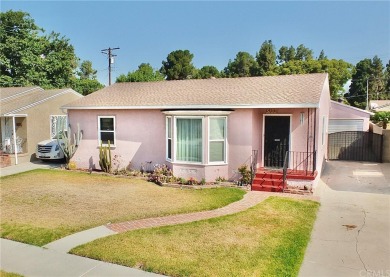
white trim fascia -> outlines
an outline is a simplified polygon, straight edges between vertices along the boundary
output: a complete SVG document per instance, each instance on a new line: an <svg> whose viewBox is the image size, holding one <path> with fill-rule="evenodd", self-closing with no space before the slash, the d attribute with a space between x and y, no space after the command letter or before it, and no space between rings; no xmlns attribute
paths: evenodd
<svg viewBox="0 0 390 277"><path fill-rule="evenodd" d="M370 115L374 115L374 113L364 110L351 106L341 103L337 102L338 101L331 100L331 103L334 104L338 104L340 106L349 108L360 112L369 114Z"/></svg>
<svg viewBox="0 0 390 277"><path fill-rule="evenodd" d="M236 109L259 108L319 108L319 103L306 103L302 104L252 104L244 105L246 104L238 105L197 105L175 106L65 106L67 105L61 107L68 110L80 110L78 109L87 110L98 110L102 109L109 110L128 109L130 110L149 109L159 109L157 110L166 109L184 109L182 110L189 109Z"/></svg>
<svg viewBox="0 0 390 277"><path fill-rule="evenodd" d="M229 115L232 111L220 111L200 110L177 110L175 111L163 111L162 113L168 116L225 116Z"/></svg>
<svg viewBox="0 0 390 277"><path fill-rule="evenodd" d="M36 90L44 91L42 90L45 90L38 86L36 87L34 87L27 90L25 90L15 94L2 99L0 99L1 102L6 101L11 99L16 98L19 96L31 91Z"/></svg>
<svg viewBox="0 0 390 277"><path fill-rule="evenodd" d="M3 115L8 115L14 113L31 108L45 102L49 100L57 97L67 93L74 91L71 89L67 89L63 91L51 96L33 103L28 105L14 110Z"/></svg>
<svg viewBox="0 0 390 277"><path fill-rule="evenodd" d="M329 120L355 120L364 121L364 119L362 118L343 118L345 117L341 118L330 118L329 116Z"/></svg>
<svg viewBox="0 0 390 277"><path fill-rule="evenodd" d="M26 117L29 115L25 114L3 114L5 115L1 115L1 117Z"/></svg>

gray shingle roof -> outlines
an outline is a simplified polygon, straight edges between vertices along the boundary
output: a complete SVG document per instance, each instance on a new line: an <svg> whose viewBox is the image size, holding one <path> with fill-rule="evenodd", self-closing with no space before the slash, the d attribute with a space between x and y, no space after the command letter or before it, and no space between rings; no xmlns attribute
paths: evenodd
<svg viewBox="0 0 390 277"><path fill-rule="evenodd" d="M30 87L18 88L12 87L10 88L0 88L0 97L1 103L0 115L6 115L20 113L29 108L40 104L50 99L61 95L68 92L73 93L77 93L71 89L60 89L44 90L39 87Z"/></svg>
<svg viewBox="0 0 390 277"><path fill-rule="evenodd" d="M17 97L21 95L22 94L30 92L34 90L43 90L42 88L38 87L8 87L4 88L0 88L0 101L2 102L10 99L11 98Z"/></svg>
<svg viewBox="0 0 390 277"><path fill-rule="evenodd" d="M136 83L116 83L68 104L64 108L75 109L106 109L173 108L189 108L250 107L273 106L285 107L300 106L315 106L319 104L321 94L328 79L326 72L317 74L293 75L258 77L230 78L150 82Z"/></svg>

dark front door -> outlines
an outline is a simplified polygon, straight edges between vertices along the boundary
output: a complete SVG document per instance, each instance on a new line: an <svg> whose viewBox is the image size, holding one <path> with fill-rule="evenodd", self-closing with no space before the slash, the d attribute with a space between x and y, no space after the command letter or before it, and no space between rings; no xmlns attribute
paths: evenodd
<svg viewBox="0 0 390 277"><path fill-rule="evenodd" d="M286 153L289 149L290 123L290 116L265 116L265 128L264 155L264 167L282 168L284 163L284 158Z"/></svg>

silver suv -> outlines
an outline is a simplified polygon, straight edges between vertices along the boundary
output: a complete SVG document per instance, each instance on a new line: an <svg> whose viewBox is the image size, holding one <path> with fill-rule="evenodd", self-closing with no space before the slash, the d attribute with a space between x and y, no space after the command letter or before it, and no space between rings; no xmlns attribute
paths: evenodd
<svg viewBox="0 0 390 277"><path fill-rule="evenodd" d="M62 136L60 133L60 138L55 137L52 139L42 141L38 143L36 150L36 158L44 160L50 160L55 159L55 160L64 158L64 154L60 147L59 142L63 145L65 144L61 141Z"/></svg>

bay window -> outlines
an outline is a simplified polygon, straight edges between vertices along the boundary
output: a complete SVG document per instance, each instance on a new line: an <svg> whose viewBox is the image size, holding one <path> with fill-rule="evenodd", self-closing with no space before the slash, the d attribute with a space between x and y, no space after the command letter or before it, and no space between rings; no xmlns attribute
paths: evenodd
<svg viewBox="0 0 390 277"><path fill-rule="evenodd" d="M98 129L99 145L101 141L103 145L107 145L109 140L111 146L115 146L115 116L99 116L98 119Z"/></svg>
<svg viewBox="0 0 390 277"><path fill-rule="evenodd" d="M172 117L167 117L166 120L166 142L167 142L166 146L167 160L172 160Z"/></svg>
<svg viewBox="0 0 390 277"><path fill-rule="evenodd" d="M202 118L176 118L176 161L191 162L202 163Z"/></svg>
<svg viewBox="0 0 390 277"><path fill-rule="evenodd" d="M187 111L177 111L173 112L167 111L166 124L166 157L167 161L200 164L227 164L227 112L208 111L202 115L199 111L186 115Z"/></svg>
<svg viewBox="0 0 390 277"><path fill-rule="evenodd" d="M226 148L226 117L209 117L209 163L222 162L226 162L226 156L225 158Z"/></svg>

